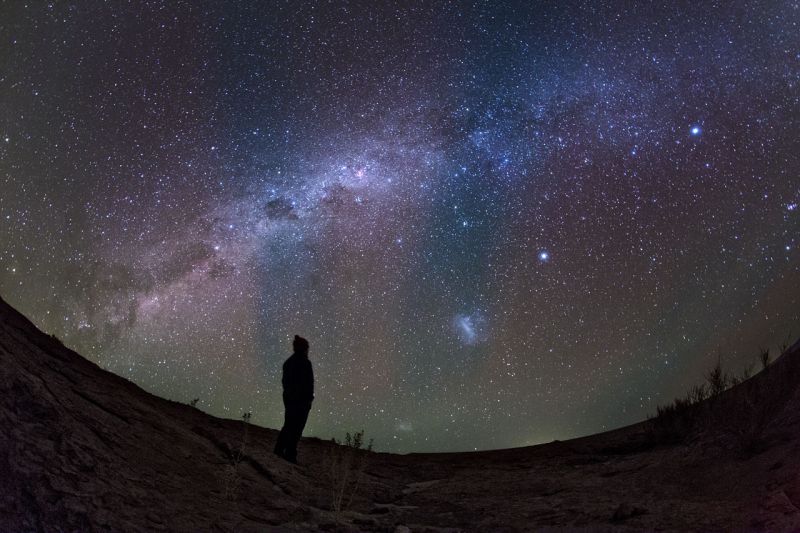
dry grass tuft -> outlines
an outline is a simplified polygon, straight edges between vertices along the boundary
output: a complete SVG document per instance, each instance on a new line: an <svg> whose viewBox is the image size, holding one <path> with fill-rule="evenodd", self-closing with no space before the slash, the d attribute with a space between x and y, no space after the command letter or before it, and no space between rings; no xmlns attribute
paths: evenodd
<svg viewBox="0 0 800 533"><path fill-rule="evenodd" d="M332 438L333 446L329 447L328 464L328 470L331 494L331 507L337 517L350 507L357 492L368 461L368 455L372 450L373 442L372 438L364 449L364 429L351 435L348 431L345 437L344 443Z"/></svg>

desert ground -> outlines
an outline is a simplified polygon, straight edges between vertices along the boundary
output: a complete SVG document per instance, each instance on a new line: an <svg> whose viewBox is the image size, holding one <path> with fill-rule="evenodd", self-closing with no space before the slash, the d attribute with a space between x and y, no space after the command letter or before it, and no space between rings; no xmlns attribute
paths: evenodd
<svg viewBox="0 0 800 533"><path fill-rule="evenodd" d="M0 531L384 531L389 532L526 531L800 531L800 411L798 343L763 371L696 408L692 426L647 421L599 435L523 448L483 452L400 455L359 451L306 437L300 442L301 466L291 465L271 453L278 431L239 421L212 417L194 407L153 396L128 381L103 370L41 331L0 299Z"/></svg>

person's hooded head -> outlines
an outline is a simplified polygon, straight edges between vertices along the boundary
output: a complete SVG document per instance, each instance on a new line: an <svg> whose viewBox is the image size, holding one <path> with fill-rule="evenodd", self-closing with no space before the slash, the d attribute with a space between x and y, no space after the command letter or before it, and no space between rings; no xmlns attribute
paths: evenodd
<svg viewBox="0 0 800 533"><path fill-rule="evenodd" d="M293 348L295 353L302 355L307 356L309 348L309 344L307 340L297 335L295 335L293 342Z"/></svg>

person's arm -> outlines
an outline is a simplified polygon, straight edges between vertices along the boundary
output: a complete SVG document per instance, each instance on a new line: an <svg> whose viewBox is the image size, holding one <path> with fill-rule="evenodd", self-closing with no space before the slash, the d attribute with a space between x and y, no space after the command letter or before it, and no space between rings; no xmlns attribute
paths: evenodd
<svg viewBox="0 0 800 533"><path fill-rule="evenodd" d="M310 397L313 402L314 399L314 381L313 368L310 362L309 363L310 387Z"/></svg>
<svg viewBox="0 0 800 533"><path fill-rule="evenodd" d="M283 393L285 397L291 397L296 387L292 370L292 366L286 361L283 366L282 379Z"/></svg>

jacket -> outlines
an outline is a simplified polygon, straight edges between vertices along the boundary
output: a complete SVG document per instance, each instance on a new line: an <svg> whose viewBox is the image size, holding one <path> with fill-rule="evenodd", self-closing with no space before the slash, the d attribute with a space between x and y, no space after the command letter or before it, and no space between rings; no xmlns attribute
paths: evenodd
<svg viewBox="0 0 800 533"><path fill-rule="evenodd" d="M312 366L307 356L301 355L295 353L284 362L282 379L284 403L291 404L298 404L311 403L314 398L314 380Z"/></svg>

